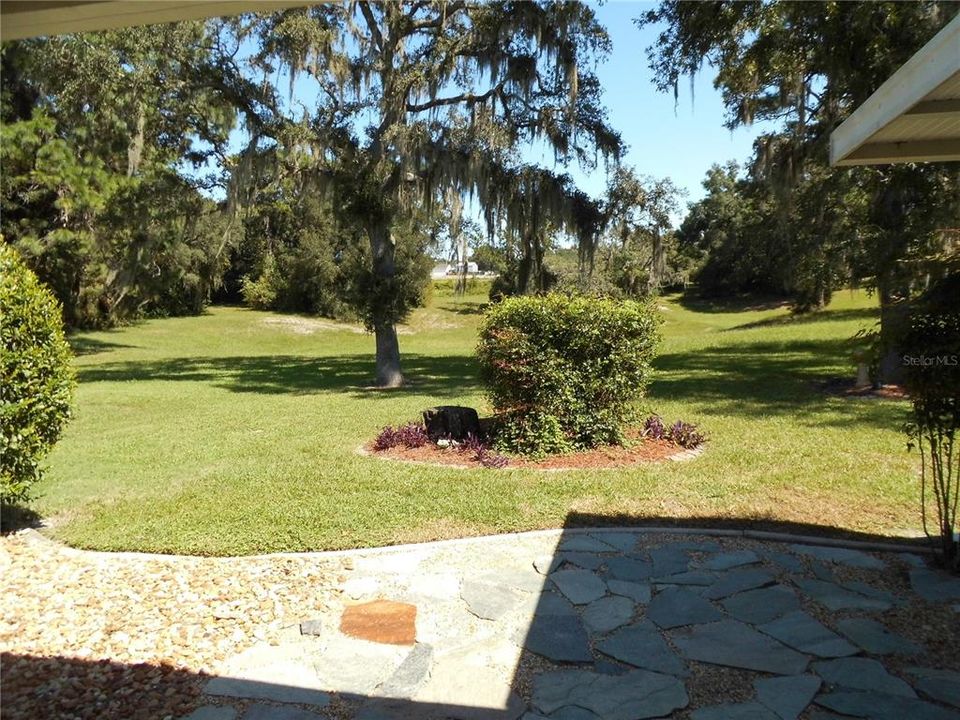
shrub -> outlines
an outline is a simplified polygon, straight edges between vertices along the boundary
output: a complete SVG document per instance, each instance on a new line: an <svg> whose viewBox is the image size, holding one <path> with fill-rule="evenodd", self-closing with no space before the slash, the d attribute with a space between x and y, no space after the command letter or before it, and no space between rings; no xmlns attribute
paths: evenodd
<svg viewBox="0 0 960 720"><path fill-rule="evenodd" d="M241 291L244 303L255 309L262 310L272 309L277 299L279 279L276 275L275 262L272 254L265 258L263 271L257 280L245 275L241 281Z"/></svg>
<svg viewBox="0 0 960 720"><path fill-rule="evenodd" d="M679 420L668 427L664 425L662 418L656 415L651 415L644 422L642 433L643 437L659 440L667 440L686 449L693 449L704 443L707 437L698 430L696 425Z"/></svg>
<svg viewBox="0 0 960 720"><path fill-rule="evenodd" d="M656 415L652 415L645 420L643 428L643 436L658 440L666 439L667 435L667 430L663 423L662 418Z"/></svg>
<svg viewBox="0 0 960 720"><path fill-rule="evenodd" d="M485 441L469 433L466 438L457 446L460 453L470 453L473 460L480 463L483 467L497 469L505 467L510 463L508 458L495 452Z"/></svg>
<svg viewBox="0 0 960 720"><path fill-rule="evenodd" d="M373 446L374 451L381 451L400 446L408 448L416 448L424 446L430 441L425 428L422 424L412 422L405 425L395 427L389 426L382 429L375 440Z"/></svg>
<svg viewBox="0 0 960 720"><path fill-rule="evenodd" d="M506 298L489 310L482 325L477 353L482 377L494 409L498 412L496 446L523 454L538 456L623 442L623 427L635 417L635 401L642 396L649 381L651 361L658 341L659 317L651 303L552 294Z"/></svg>
<svg viewBox="0 0 960 720"><path fill-rule="evenodd" d="M958 501L960 497L960 453L956 445L957 430L960 426L960 311L956 306L956 298L960 296L960 275L953 275L936 285L914 305L897 344L903 350L904 383L912 402L912 418L905 428L910 438L909 447L917 446L921 457L921 508L924 531L929 537L937 539L944 564L960 570L960 545L955 537L958 527ZM935 532L929 530L930 514L935 522Z"/></svg>
<svg viewBox="0 0 960 720"><path fill-rule="evenodd" d="M41 460L60 437L62 429L70 414L70 402L75 383L69 347L64 337L61 309L53 295L22 262L16 252L6 244L0 244L0 503L22 502L29 498L29 487L41 477Z"/></svg>
<svg viewBox="0 0 960 720"><path fill-rule="evenodd" d="M676 444L686 449L693 449L701 445L705 440L705 436L697 430L697 426L693 424L678 420L667 430L667 438Z"/></svg>

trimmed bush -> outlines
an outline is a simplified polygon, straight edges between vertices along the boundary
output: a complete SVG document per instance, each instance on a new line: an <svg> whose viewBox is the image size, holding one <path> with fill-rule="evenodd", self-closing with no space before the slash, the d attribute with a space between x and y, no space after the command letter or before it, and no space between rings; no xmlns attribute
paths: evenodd
<svg viewBox="0 0 960 720"><path fill-rule="evenodd" d="M29 487L40 478L42 459L58 439L70 413L70 402L75 383L69 347L64 337L61 309L53 295L21 261L17 254L9 245L1 244L0 249L0 501L5 504L27 500Z"/></svg>
<svg viewBox="0 0 960 720"><path fill-rule="evenodd" d="M659 338L660 317L652 303L552 294L506 298L488 311L482 326L477 353L483 382L497 415L496 443L499 448L523 454L537 456L592 448L601 445L622 443L625 426L636 419L635 402L644 395L651 373L651 363Z"/></svg>

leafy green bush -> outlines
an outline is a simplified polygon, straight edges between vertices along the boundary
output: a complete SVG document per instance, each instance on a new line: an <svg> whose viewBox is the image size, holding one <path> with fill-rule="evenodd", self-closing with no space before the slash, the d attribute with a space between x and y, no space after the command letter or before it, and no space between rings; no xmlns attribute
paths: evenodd
<svg viewBox="0 0 960 720"><path fill-rule="evenodd" d="M273 309L278 293L279 278L277 276L273 255L267 255L264 261L264 266L261 275L255 279L245 275L242 279L241 291L244 303L255 309L262 310Z"/></svg>
<svg viewBox="0 0 960 720"><path fill-rule="evenodd" d="M904 383L912 402L912 418L906 427L911 446L916 445L920 452L922 485L921 507L924 529L928 536L938 538L943 561L948 566L960 570L960 547L956 535L958 528L958 500L960 496L960 448L956 446L957 433L960 428L960 312L955 303L960 294L960 275L953 275L937 284L911 308L907 322L898 342L903 354ZM931 520L935 525L935 532L927 528Z"/></svg>
<svg viewBox="0 0 960 720"><path fill-rule="evenodd" d="M7 244L0 244L0 501L5 503L27 500L29 486L41 476L41 459L57 440L70 413L70 401L75 383L69 347L65 341L60 307L51 293L22 262L16 252Z"/></svg>
<svg viewBox="0 0 960 720"><path fill-rule="evenodd" d="M497 447L534 456L584 449L622 442L625 425L635 419L635 401L642 397L649 380L652 360L659 338L659 316L651 303L551 294L506 298L489 310L479 332L481 337L477 350L482 378L497 415Z"/></svg>

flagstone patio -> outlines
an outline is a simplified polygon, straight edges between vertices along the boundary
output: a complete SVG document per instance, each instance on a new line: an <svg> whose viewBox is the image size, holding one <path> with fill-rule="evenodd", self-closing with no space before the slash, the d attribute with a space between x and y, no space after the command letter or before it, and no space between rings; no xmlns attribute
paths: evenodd
<svg viewBox="0 0 960 720"><path fill-rule="evenodd" d="M751 539L731 530L699 534L646 530L557 530L380 549L228 559L185 558L84 552L63 548L34 533L3 538L3 568L6 580L2 640L4 717L147 717L196 720L392 720L402 719L617 720L663 717L691 720L960 719L960 579L929 567L922 554Z"/></svg>
<svg viewBox="0 0 960 720"><path fill-rule="evenodd" d="M960 671L954 649L960 638L960 579L931 570L920 555L801 544L764 543L736 538L684 536L621 531L567 532L448 543L355 554L343 605L286 629L286 635L274 645L264 642L224 664L224 677L211 680L204 691L212 703L189 716L189 720L297 719L335 717L380 720L427 718L502 718L506 720L635 720L646 718L785 720L843 717L948 720L960 719ZM399 648L389 632L381 642L349 638L343 631L344 618L383 599L416 610L416 636ZM306 703L302 691L314 693Z"/></svg>

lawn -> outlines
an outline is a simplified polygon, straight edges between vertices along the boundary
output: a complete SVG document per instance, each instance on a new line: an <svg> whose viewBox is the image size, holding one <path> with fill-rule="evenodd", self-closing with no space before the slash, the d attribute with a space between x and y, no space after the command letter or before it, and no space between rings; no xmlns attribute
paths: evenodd
<svg viewBox="0 0 960 720"><path fill-rule="evenodd" d="M671 297L663 298L664 340L647 406L666 417L700 423L711 439L704 454L693 461L660 463L618 470L581 470L546 473L529 470L460 470L402 464L359 455L355 450L383 425L415 418L423 408L443 402L484 407L472 354L484 296L482 291L459 298L438 293L430 307L415 312L400 338L409 387L393 391L371 390L373 338L351 326L232 307L215 307L201 317L153 320L120 330L74 335L79 380L76 416L50 458L47 477L37 488L36 508L50 519L53 535L78 547L219 555L343 548L562 526L571 513L617 523L678 519L691 525L728 521L821 526L825 531L896 535L917 530L917 458L908 454L899 428L909 409L903 401L840 398L824 394L817 385L824 377L852 374L847 340L876 317L874 303L863 293L840 292L829 309L811 318L791 320L785 308L717 306Z"/></svg>

